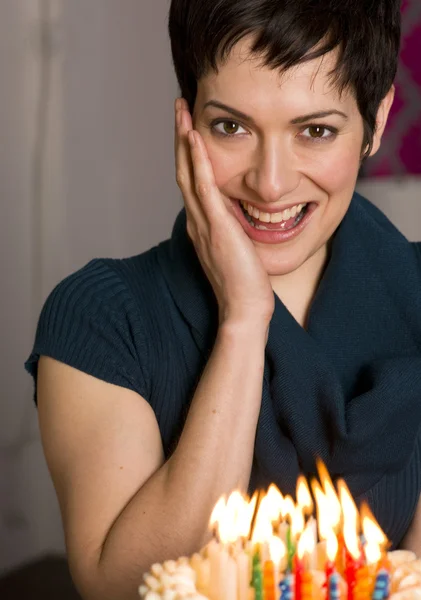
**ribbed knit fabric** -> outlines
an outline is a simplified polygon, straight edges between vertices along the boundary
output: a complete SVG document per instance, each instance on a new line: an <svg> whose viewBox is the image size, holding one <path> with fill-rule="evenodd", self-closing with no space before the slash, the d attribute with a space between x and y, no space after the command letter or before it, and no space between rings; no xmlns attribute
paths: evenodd
<svg viewBox="0 0 421 600"><path fill-rule="evenodd" d="M277 296L267 347L261 411L257 430L251 490L274 481L284 493L293 493L298 473L313 474L316 455L323 459L333 476L344 476L358 500L366 499L396 548L411 522L421 490L421 244L410 244L375 207L355 193L349 210L334 238L331 257L312 306L307 331L301 328ZM138 256L122 260L95 260L60 283L48 298L40 318L34 348L25 368L36 378L38 356L50 356L101 379L136 391L150 403L157 417L166 456L171 453L179 438L194 392L213 346L217 329L217 303L186 232L184 210L176 221L172 238Z"/></svg>

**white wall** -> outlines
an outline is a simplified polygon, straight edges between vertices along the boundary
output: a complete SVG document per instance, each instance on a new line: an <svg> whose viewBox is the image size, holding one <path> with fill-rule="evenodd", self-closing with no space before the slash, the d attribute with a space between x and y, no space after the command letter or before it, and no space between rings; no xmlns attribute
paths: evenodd
<svg viewBox="0 0 421 600"><path fill-rule="evenodd" d="M43 458L32 397L32 380L23 372L23 363L30 350L37 316L47 294L59 280L95 256L120 256L136 254L168 236L181 202L174 180L172 107L177 90L171 64L166 29L168 1L101 0L2 0L0 10L0 65L2 109L0 113L0 186L1 208L0 231L0 279L2 286L0 297L0 372L1 390L0 441L0 572L46 551L63 549L63 539L56 500ZM41 25L46 18L49 47L40 42Z"/></svg>
<svg viewBox="0 0 421 600"><path fill-rule="evenodd" d="M394 179L384 178L361 180L357 186L357 190L379 207L410 241L421 241L421 177L415 177L399 178Z"/></svg>
<svg viewBox="0 0 421 600"><path fill-rule="evenodd" d="M0 146L0 280L2 284L0 299L0 370L1 392L0 439L0 571L50 550L64 549L57 505L42 454L32 397L32 382L23 370L23 362L30 350L35 324L43 300L56 282L95 256L120 256L136 254L168 236L181 202L174 180L173 155L173 103L177 90L172 70L166 28L169 0L0 0L0 73L1 77ZM391 213L411 237L421 238L420 184L400 187L391 194L377 182L361 185L375 187L371 196ZM40 25L46 19L51 47L40 45Z"/></svg>

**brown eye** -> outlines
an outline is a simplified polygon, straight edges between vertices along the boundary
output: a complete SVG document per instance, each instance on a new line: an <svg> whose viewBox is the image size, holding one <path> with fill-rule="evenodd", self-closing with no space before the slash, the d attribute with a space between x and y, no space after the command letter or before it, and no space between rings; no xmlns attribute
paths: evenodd
<svg viewBox="0 0 421 600"><path fill-rule="evenodd" d="M324 127L320 126L311 126L308 128L309 134L310 132L310 137L315 138L323 138L323 135L326 130Z"/></svg>
<svg viewBox="0 0 421 600"><path fill-rule="evenodd" d="M333 141L336 137L338 133L337 128L321 124L314 124L307 126L300 136L300 137L308 142L313 142L315 143Z"/></svg>
<svg viewBox="0 0 421 600"><path fill-rule="evenodd" d="M224 134L225 132L227 135L231 135L235 134L238 130L239 126L237 123L227 121L223 123Z"/></svg>

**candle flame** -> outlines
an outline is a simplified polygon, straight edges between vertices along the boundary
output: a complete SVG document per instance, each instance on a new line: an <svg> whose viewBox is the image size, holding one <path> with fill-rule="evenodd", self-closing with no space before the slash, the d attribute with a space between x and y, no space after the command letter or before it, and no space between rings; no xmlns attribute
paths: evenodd
<svg viewBox="0 0 421 600"><path fill-rule="evenodd" d="M307 526L300 537L297 548L297 554L299 559L301 560L305 554L310 555L313 551L315 547L315 541L314 537L313 532L310 527Z"/></svg>
<svg viewBox="0 0 421 600"><path fill-rule="evenodd" d="M301 508L304 514L311 514L313 511L313 503L307 481L304 476L299 476L297 483L297 503Z"/></svg>
<svg viewBox="0 0 421 600"><path fill-rule="evenodd" d="M332 494L327 495L323 490L320 484L314 479L311 484L316 501L317 509L317 518L319 534L321 540L327 540L332 531L336 531L339 525L341 517L341 513L338 514L337 506L339 502L337 498L332 499Z"/></svg>
<svg viewBox="0 0 421 600"><path fill-rule="evenodd" d="M256 492L252 498L249 502L245 501L241 515L238 521L238 537L248 538L250 531L254 513L256 506L258 494Z"/></svg>
<svg viewBox="0 0 421 600"><path fill-rule="evenodd" d="M288 520L291 527L290 532L293 543L297 543L297 555L301 560L305 554L313 552L317 542L314 519L310 518L306 525L305 514L313 511L313 501L307 481L302 475L297 482L297 505L289 495L284 497L276 485L271 485L266 494L262 493L257 512L258 492L250 499L236 490L227 498L221 497L215 506L210 519L210 526L224 545L242 539L251 539L252 544L268 544L271 559L276 565L280 565L287 553L285 544L278 535L274 535L274 525L277 529L280 518ZM339 542L336 535L341 531L348 552L357 562L365 554L367 565L376 564L384 555L388 546L387 538L367 505L363 504L359 512L346 484L342 479L338 481L336 490L324 464L320 460L317 464L320 480L312 479L311 486L317 510L317 522L320 539L326 541L326 552L330 561L334 562L338 554ZM359 539L360 525L366 542L363 550Z"/></svg>
<svg viewBox="0 0 421 600"><path fill-rule="evenodd" d="M346 484L342 479L338 483L339 493L343 516L343 532L346 548L354 559L358 560L361 555L360 546L358 537L359 521L358 511Z"/></svg>
<svg viewBox="0 0 421 600"><path fill-rule="evenodd" d="M299 535L303 532L305 524L304 516L302 510L300 506L295 506L294 512L292 516L291 523L291 534L294 540L298 538Z"/></svg>
<svg viewBox="0 0 421 600"><path fill-rule="evenodd" d="M336 491L326 467L321 460L317 460L317 468L324 493L327 500L327 504L329 512L329 517L332 528L336 531L341 521L342 508Z"/></svg>
<svg viewBox="0 0 421 600"><path fill-rule="evenodd" d="M287 495L284 499L281 511L281 515L284 520L285 520L288 516L290 521L292 520L295 510L295 504L291 496Z"/></svg>
<svg viewBox="0 0 421 600"><path fill-rule="evenodd" d="M327 534L326 541L326 551L328 558L330 562L334 562L336 558L338 551L338 542L337 537L333 531L332 530Z"/></svg>
<svg viewBox="0 0 421 600"><path fill-rule="evenodd" d="M367 504L365 502L361 507L361 513L362 527L366 543L364 550L368 564L375 564L381 559L382 551L386 548L388 541L386 536L381 529Z"/></svg>
<svg viewBox="0 0 421 600"><path fill-rule="evenodd" d="M278 508L279 514L281 514L283 506L284 500L284 498L282 494L278 488L275 484L271 484L268 489L267 496L272 499L271 500L276 507Z"/></svg>
<svg viewBox="0 0 421 600"><path fill-rule="evenodd" d="M226 504L225 496L222 496L218 501L213 510L211 515L209 524L211 528L219 523L219 521L223 515L225 510Z"/></svg>
<svg viewBox="0 0 421 600"><path fill-rule="evenodd" d="M282 560L286 555L286 547L284 543L280 538L276 536L272 536L269 542L269 552L271 560L274 562L276 568L279 569Z"/></svg>
<svg viewBox="0 0 421 600"><path fill-rule="evenodd" d="M273 528L271 522L261 513L260 518L258 513L253 530L252 539L252 544L261 544L266 542L270 540L273 535Z"/></svg>
<svg viewBox="0 0 421 600"><path fill-rule="evenodd" d="M259 508L259 512L265 514L267 519L268 519L272 522L277 522L282 513L284 503L284 499L282 495L276 486L273 483L269 488L267 494L262 499Z"/></svg>

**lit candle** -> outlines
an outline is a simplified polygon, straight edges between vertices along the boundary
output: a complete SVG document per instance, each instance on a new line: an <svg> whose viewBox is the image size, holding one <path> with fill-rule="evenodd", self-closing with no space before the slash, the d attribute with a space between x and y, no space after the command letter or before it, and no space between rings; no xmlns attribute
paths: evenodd
<svg viewBox="0 0 421 600"><path fill-rule="evenodd" d="M356 582L356 574L360 565L358 561L346 550L346 555L345 576L348 588L348 600L354 600L354 589Z"/></svg>
<svg viewBox="0 0 421 600"><path fill-rule="evenodd" d="M208 596L209 592L210 574L210 564L209 559L203 558L200 554L196 553L191 557L190 561L190 565L196 573L196 587L201 595Z"/></svg>
<svg viewBox="0 0 421 600"><path fill-rule="evenodd" d="M255 600L263 600L263 578L261 562L260 557L258 549L253 556L252 563L252 586L255 591Z"/></svg>
<svg viewBox="0 0 421 600"><path fill-rule="evenodd" d="M336 569L342 574L344 573L345 553L345 548L344 537L342 533L343 532L339 532L337 537L338 545L338 549L336 557Z"/></svg>
<svg viewBox="0 0 421 600"><path fill-rule="evenodd" d="M264 600L276 600L275 591L275 569L273 561L268 560L264 562L263 572L263 576Z"/></svg>
<svg viewBox="0 0 421 600"><path fill-rule="evenodd" d="M330 576L328 582L328 600L340 600L339 575L337 572L333 572Z"/></svg>
<svg viewBox="0 0 421 600"><path fill-rule="evenodd" d="M250 559L247 553L241 550L236 557L237 568L238 590L238 600L248 600L249 596L250 570Z"/></svg>
<svg viewBox="0 0 421 600"><path fill-rule="evenodd" d="M281 582L279 586L281 594L280 599L281 600L293 600L293 578L292 574L288 574Z"/></svg>
<svg viewBox="0 0 421 600"><path fill-rule="evenodd" d="M338 549L338 541L336 536L334 532L331 530L326 533L327 540L326 541L326 550L327 558L325 566L325 573L326 575L325 586L328 587L330 578L333 573L335 573L336 569L335 558L336 560Z"/></svg>
<svg viewBox="0 0 421 600"><path fill-rule="evenodd" d="M293 567L293 560L295 552L295 545L292 539L292 536L291 527L289 524L286 535L287 553L288 560L287 564L287 568L288 572L291 572Z"/></svg>
<svg viewBox="0 0 421 600"><path fill-rule="evenodd" d="M220 545L214 539L209 542L207 549L208 557L210 565L210 575L209 588L208 592L210 600L218 600L220 589L221 565L221 558Z"/></svg>
<svg viewBox="0 0 421 600"><path fill-rule="evenodd" d="M313 596L313 581L312 574L308 571L304 571L302 575L301 584L301 600L312 600Z"/></svg>
<svg viewBox="0 0 421 600"><path fill-rule="evenodd" d="M238 579L237 564L235 560L232 556L228 555L227 558L225 571L224 584L224 593L220 596L220 600L229 600L238 598Z"/></svg>
<svg viewBox="0 0 421 600"><path fill-rule="evenodd" d="M278 584L280 580L280 573L286 570L286 548L284 542L277 536L273 535L269 541L270 560L273 562L274 569L275 593L276 598L278 594Z"/></svg>
<svg viewBox="0 0 421 600"><path fill-rule="evenodd" d="M373 589L373 576L369 567L367 566L362 566L357 570L356 575L356 581L354 591L354 600L371 600Z"/></svg>
<svg viewBox="0 0 421 600"><path fill-rule="evenodd" d="M295 600L302 600L302 583L304 571L304 565L303 560L299 558L297 552L294 557L293 564L293 571L295 578Z"/></svg>
<svg viewBox="0 0 421 600"><path fill-rule="evenodd" d="M385 569L380 569L377 574L374 590L372 596L372 600L383 600L389 597L390 577L389 572Z"/></svg>
<svg viewBox="0 0 421 600"><path fill-rule="evenodd" d="M338 483L339 492L343 515L343 532L345 547L345 575L348 586L348 600L353 600L353 596L356 579L356 574L362 563L362 558L360 541L357 534L359 527L359 516L357 508L347 487L345 481L341 480Z"/></svg>
<svg viewBox="0 0 421 600"><path fill-rule="evenodd" d="M309 557L309 570L317 570L317 538L318 540L317 531L317 521L311 516L307 523L306 527L312 532L313 542L313 549Z"/></svg>

